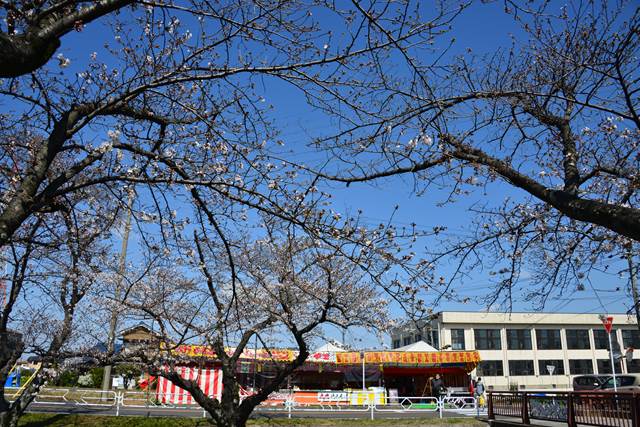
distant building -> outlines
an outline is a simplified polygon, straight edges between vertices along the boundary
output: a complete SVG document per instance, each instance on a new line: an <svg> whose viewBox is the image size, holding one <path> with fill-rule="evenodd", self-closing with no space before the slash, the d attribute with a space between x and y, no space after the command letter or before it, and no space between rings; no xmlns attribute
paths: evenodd
<svg viewBox="0 0 640 427"><path fill-rule="evenodd" d="M140 323L120 331L119 335L122 342L122 349L131 349L139 346L148 347L153 344L157 344L162 337L158 334L153 332L147 325Z"/></svg>
<svg viewBox="0 0 640 427"><path fill-rule="evenodd" d="M597 314L541 313L445 312L436 313L431 320L408 324L391 331L392 348L399 348L421 340L439 349L464 350L478 350L482 361L471 375L482 377L485 384L496 389L521 388L570 388L573 376L584 374L610 374L609 343L607 334ZM635 319L625 314L613 314L614 320L612 335L614 353L624 355L629 348L640 348L640 333ZM616 373L640 373L640 354L634 354L632 362L628 363L623 358L616 363Z"/></svg>

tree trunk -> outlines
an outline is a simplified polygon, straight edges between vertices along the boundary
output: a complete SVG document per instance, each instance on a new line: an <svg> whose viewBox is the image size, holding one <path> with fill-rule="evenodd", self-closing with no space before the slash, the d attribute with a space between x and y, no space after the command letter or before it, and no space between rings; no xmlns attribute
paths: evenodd
<svg viewBox="0 0 640 427"><path fill-rule="evenodd" d="M0 427L17 427L19 417L16 408L12 408L8 404L7 407L0 410ZM1 405L8 403L2 399L5 402L0 402L0 406Z"/></svg>
<svg viewBox="0 0 640 427"><path fill-rule="evenodd" d="M58 38L53 38L49 40L43 40L36 38L28 39L24 36L10 36L0 32L0 78L8 78L17 77L34 71L46 64L61 44Z"/></svg>
<svg viewBox="0 0 640 427"><path fill-rule="evenodd" d="M199 396L197 401L209 414L217 427L245 427L246 423L252 411L247 412L242 410L240 405L239 390L235 369L233 366L222 366L223 378L222 383L223 387L219 402L206 396L198 389L193 397Z"/></svg>
<svg viewBox="0 0 640 427"><path fill-rule="evenodd" d="M11 418L11 411L10 403L5 400L4 395L4 380L0 384L0 427L9 427L9 422Z"/></svg>
<svg viewBox="0 0 640 427"><path fill-rule="evenodd" d="M9 402L5 399L5 384L13 365L23 352L24 347L21 334L9 331L6 331L0 334L0 427L12 427L17 426L18 414L16 408Z"/></svg>
<svg viewBox="0 0 640 427"><path fill-rule="evenodd" d="M19 419L24 413L27 408L33 401L45 384L47 378L43 371L40 371L31 383L18 398L17 400L10 404L5 400L4 389L4 382L1 386L2 388L0 396L0 423L0 427L17 427Z"/></svg>
<svg viewBox="0 0 640 427"><path fill-rule="evenodd" d="M221 396L220 414L218 427L244 427L246 422L241 422L238 418L238 407L240 402L238 385L235 376L235 370L233 366L227 369L223 369L223 388Z"/></svg>

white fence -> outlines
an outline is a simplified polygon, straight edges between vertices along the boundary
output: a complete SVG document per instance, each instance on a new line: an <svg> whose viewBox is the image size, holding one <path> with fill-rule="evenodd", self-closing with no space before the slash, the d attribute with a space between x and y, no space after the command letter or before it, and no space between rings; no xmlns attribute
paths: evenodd
<svg viewBox="0 0 640 427"><path fill-rule="evenodd" d="M366 399L360 404L352 404L343 400L337 401L328 400L313 404L297 402L293 393L288 390L277 392L283 399L280 404L268 403L258 407L260 411L277 412L287 414L289 418L295 413L315 413L334 412L360 414L367 414L373 420L376 413L409 413L424 414L431 413L442 418L444 414L477 415L485 411L479 407L476 399L471 396L445 396L439 399L435 397L411 396L390 397L386 395L383 403ZM122 408L171 409L190 409L206 417L206 413L196 404L187 404L165 403L173 401L171 393L165 393L159 397L155 392L133 391L105 391L93 389L53 388L44 388L36 398L33 403L44 405L65 405L115 408L115 415L119 415Z"/></svg>

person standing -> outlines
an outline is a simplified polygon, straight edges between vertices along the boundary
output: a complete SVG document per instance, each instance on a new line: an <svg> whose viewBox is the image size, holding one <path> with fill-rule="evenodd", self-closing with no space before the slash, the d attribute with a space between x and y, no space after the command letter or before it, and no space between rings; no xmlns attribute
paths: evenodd
<svg viewBox="0 0 640 427"><path fill-rule="evenodd" d="M478 377L476 382L474 390L474 396L478 402L478 406L484 408L485 404L485 396L484 398L485 389L484 385L482 382L482 378Z"/></svg>
<svg viewBox="0 0 640 427"><path fill-rule="evenodd" d="M439 399L440 399L441 396L445 394L446 390L444 383L439 374L436 374L436 376L432 383L432 391L435 397Z"/></svg>

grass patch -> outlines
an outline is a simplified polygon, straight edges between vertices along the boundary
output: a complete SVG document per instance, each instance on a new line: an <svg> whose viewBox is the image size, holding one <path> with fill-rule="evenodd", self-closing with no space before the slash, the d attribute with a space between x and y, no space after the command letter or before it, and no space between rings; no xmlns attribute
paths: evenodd
<svg viewBox="0 0 640 427"><path fill-rule="evenodd" d="M119 417L109 416L46 414L29 413L20 418L19 427L134 427L207 427L212 425L207 420L201 419L158 417L152 418L123 416ZM462 425L469 426L485 426L485 424L472 418L445 418L385 419L374 420L354 419L264 419L249 420L248 426L255 427L287 426L316 427L327 427L390 426L397 427Z"/></svg>
<svg viewBox="0 0 640 427"><path fill-rule="evenodd" d="M208 426L212 425L203 419L199 420L174 418L161 418L127 417L99 416L88 415L44 414L31 413L23 415L18 423L19 427L43 427L47 426L56 427L143 427L183 427Z"/></svg>

